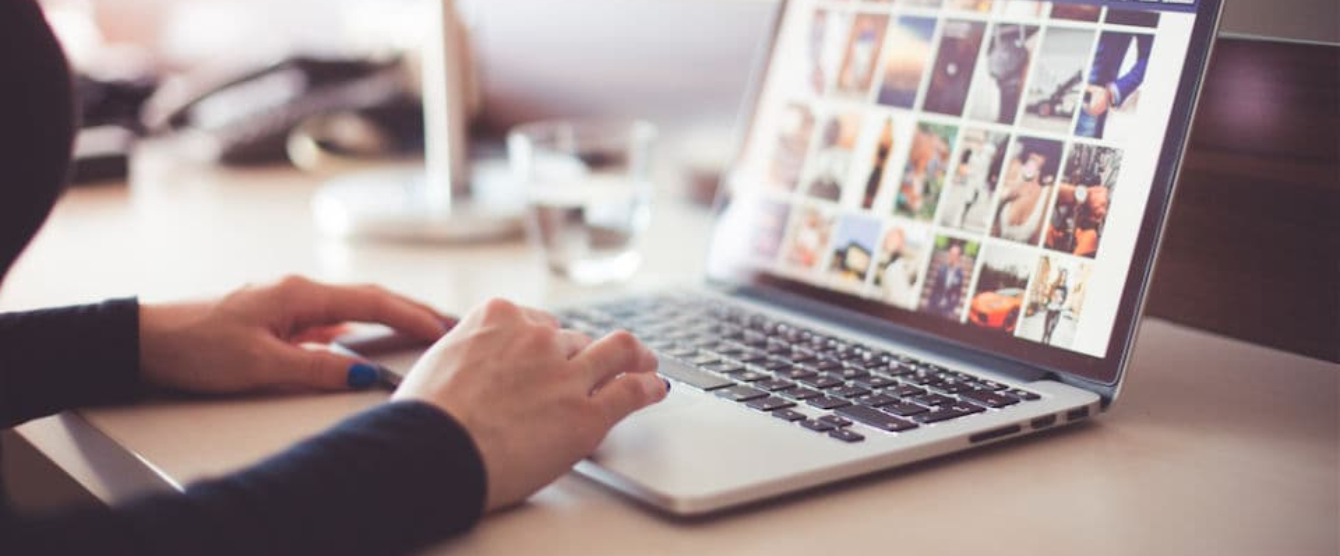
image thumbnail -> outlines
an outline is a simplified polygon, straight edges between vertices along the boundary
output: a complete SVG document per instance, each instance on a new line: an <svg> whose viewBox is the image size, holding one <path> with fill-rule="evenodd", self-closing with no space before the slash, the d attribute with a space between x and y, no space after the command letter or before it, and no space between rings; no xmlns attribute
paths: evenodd
<svg viewBox="0 0 1340 556"><path fill-rule="evenodd" d="M845 216L839 221L834 239L832 255L829 266L830 273L841 282L851 285L863 284L871 269L874 259L875 247L882 223L877 218L862 216Z"/></svg>
<svg viewBox="0 0 1340 556"><path fill-rule="evenodd" d="M880 244L874 279L874 285L880 289L880 298L890 304L909 310L916 310L918 302L917 294L921 290L924 277L925 262L929 252L929 233L924 227L895 223L885 233Z"/></svg>
<svg viewBox="0 0 1340 556"><path fill-rule="evenodd" d="M996 5L996 13L1008 18L1015 19L1034 19L1046 16L1051 2L1043 2L1028 0L1000 0Z"/></svg>
<svg viewBox="0 0 1340 556"><path fill-rule="evenodd" d="M865 98L870 90L880 52L888 26L888 15L861 14L856 16L848 37L842 64L837 77L836 89L839 93Z"/></svg>
<svg viewBox="0 0 1340 556"><path fill-rule="evenodd" d="M991 220L991 202L1000 178L1007 148L1008 134L977 129L965 129L962 133L954 167L947 179L944 191L941 196L938 221L941 226L977 233L986 233Z"/></svg>
<svg viewBox="0 0 1340 556"><path fill-rule="evenodd" d="M1104 225L1120 169L1122 156L1120 151L1112 148L1076 144L1071 147L1057 190L1055 207L1050 218L1045 244L1047 248L1083 257L1095 258L1103 232Z"/></svg>
<svg viewBox="0 0 1340 556"><path fill-rule="evenodd" d="M786 230L787 221L790 214L790 204L774 201L764 201L756 205L748 228L752 229L751 248L754 256L761 259L772 260L776 259L780 252L782 243Z"/></svg>
<svg viewBox="0 0 1340 556"><path fill-rule="evenodd" d="M896 4L903 6L932 8L942 6L942 0L895 0Z"/></svg>
<svg viewBox="0 0 1340 556"><path fill-rule="evenodd" d="M892 118L886 118L880 128L880 132L876 139L875 151L872 157L870 170L866 180L865 189L861 201L862 209L871 209L882 185L886 171L889 157L895 145L894 134L894 122Z"/></svg>
<svg viewBox="0 0 1340 556"><path fill-rule="evenodd" d="M895 213L909 218L928 220L933 217L946 174L957 131L953 126L920 123L913 135L907 162L901 179L895 206Z"/></svg>
<svg viewBox="0 0 1340 556"><path fill-rule="evenodd" d="M832 116L826 121L820 131L818 142L809 167L806 189L807 194L814 197L835 202L840 198L842 187L849 174L854 150L860 131L861 118L858 114L849 113Z"/></svg>
<svg viewBox="0 0 1340 556"><path fill-rule="evenodd" d="M948 0L946 4L947 8L955 10L979 13L989 13L993 4L992 0Z"/></svg>
<svg viewBox="0 0 1340 556"><path fill-rule="evenodd" d="M1012 125L1018 112L1026 75L1037 43L1039 26L1001 23L993 26L988 34L988 42L983 61L977 65L968 105L968 116L973 119Z"/></svg>
<svg viewBox="0 0 1340 556"><path fill-rule="evenodd" d="M1051 15L1052 19L1092 22L1097 22L1101 11L1101 7L1096 5L1077 4L1073 4L1062 2L1054 3Z"/></svg>
<svg viewBox="0 0 1340 556"><path fill-rule="evenodd" d="M931 42L937 21L933 18L905 16L897 19L890 30L883 79L877 98L879 103L902 108L913 108L916 101L917 93L930 60L932 52Z"/></svg>
<svg viewBox="0 0 1340 556"><path fill-rule="evenodd" d="M777 138L767 165L766 180L771 187L785 191L792 191L796 188L813 132L815 119L809 108L801 104L793 103L785 106L778 118Z"/></svg>
<svg viewBox="0 0 1340 556"><path fill-rule="evenodd" d="M982 256L982 265L979 271L973 296L969 303L968 322L978 327L1014 334L1023 312L1023 307L1029 278L1036 259L1027 249L1000 247L987 247Z"/></svg>
<svg viewBox="0 0 1340 556"><path fill-rule="evenodd" d="M1062 152L1061 142L1034 138L1018 137L1011 146L997 197L992 235L1004 239L1034 245L1039 243L1044 218L1053 193Z"/></svg>
<svg viewBox="0 0 1340 556"><path fill-rule="evenodd" d="M1108 127L1127 128L1134 125L1134 114L1138 109L1139 91L1144 79L1153 44L1154 37L1150 35L1105 31L1099 38L1093 63L1090 69L1074 134L1084 137L1116 139L1125 134L1121 132L1113 133ZM1124 118L1132 121L1118 121Z"/></svg>
<svg viewBox="0 0 1340 556"><path fill-rule="evenodd" d="M964 107L985 30L985 24L981 22L954 20L948 20L944 24L937 57L933 66L929 85L923 106L923 110L951 115L960 115Z"/></svg>
<svg viewBox="0 0 1340 556"><path fill-rule="evenodd" d="M1106 23L1111 24L1146 27L1154 28L1158 26L1160 15L1157 11L1128 10L1114 9L1109 8L1105 20Z"/></svg>
<svg viewBox="0 0 1340 556"><path fill-rule="evenodd" d="M1017 336L1048 345L1068 348L1072 346L1078 323L1081 317L1086 289L1092 268L1091 264L1053 256L1043 256L1038 264L1033 283L1029 289L1024 319L1019 323Z"/></svg>
<svg viewBox="0 0 1340 556"><path fill-rule="evenodd" d="M1082 92L1084 88L1084 72L1088 54L1092 47L1095 35L1094 31L1056 28L1051 28L1046 31L1025 97L1025 110L1020 122L1023 127L1060 133L1066 133L1082 103Z"/></svg>
<svg viewBox="0 0 1340 556"><path fill-rule="evenodd" d="M803 270L813 270L817 268L828 246L832 231L834 219L832 215L812 206L798 207L792 218L791 229L785 250L785 259L788 264Z"/></svg>
<svg viewBox="0 0 1340 556"><path fill-rule="evenodd" d="M851 23L851 14L826 10L816 10L810 24L807 56L805 60L806 70L802 73L806 76L807 86L810 92L818 94L826 91L828 86L835 78L845 45L844 40L848 36Z"/></svg>
<svg viewBox="0 0 1340 556"><path fill-rule="evenodd" d="M927 275L927 283L922 293L921 304L922 311L939 317L959 321L967 297L970 278L980 247L978 242L943 236L935 238L935 249L932 255Z"/></svg>

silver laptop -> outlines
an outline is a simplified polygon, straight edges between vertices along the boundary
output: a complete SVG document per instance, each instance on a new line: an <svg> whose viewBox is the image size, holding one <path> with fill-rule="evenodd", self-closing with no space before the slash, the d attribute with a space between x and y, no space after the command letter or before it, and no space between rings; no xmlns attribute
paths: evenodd
<svg viewBox="0 0 1340 556"><path fill-rule="evenodd" d="M738 157L721 187L705 285L562 310L565 325L596 335L629 328L659 353L660 372L675 382L667 400L620 423L577 471L652 506L677 514L707 513L1082 421L1103 411L1119 393L1220 11L1220 0L1030 2L998 0L787 1L781 5Z"/></svg>

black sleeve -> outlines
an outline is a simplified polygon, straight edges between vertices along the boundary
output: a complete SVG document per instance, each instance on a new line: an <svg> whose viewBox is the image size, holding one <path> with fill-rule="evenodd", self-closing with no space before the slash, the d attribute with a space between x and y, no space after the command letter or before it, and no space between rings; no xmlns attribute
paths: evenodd
<svg viewBox="0 0 1340 556"><path fill-rule="evenodd" d="M434 407L416 402L395 402L367 411L250 469L189 487L184 494L157 495L118 508L91 510L45 518L21 517L0 525L0 546L5 554L284 555L402 555L469 529L479 518L484 505L486 479L482 461L469 435L454 419Z"/></svg>
<svg viewBox="0 0 1340 556"><path fill-rule="evenodd" d="M138 303L134 298L108 301L98 304L16 313L0 314L0 429L69 408L125 402L134 399L139 392Z"/></svg>

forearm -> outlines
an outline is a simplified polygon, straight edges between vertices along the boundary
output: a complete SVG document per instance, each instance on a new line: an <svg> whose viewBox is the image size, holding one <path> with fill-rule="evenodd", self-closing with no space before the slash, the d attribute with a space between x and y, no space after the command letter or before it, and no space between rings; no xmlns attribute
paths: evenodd
<svg viewBox="0 0 1340 556"><path fill-rule="evenodd" d="M132 298L107 301L103 303L0 315L0 429L68 408L122 402L133 399L140 391L138 333L138 302Z"/></svg>
<svg viewBox="0 0 1340 556"><path fill-rule="evenodd" d="M469 529L481 516L485 498L485 471L470 436L455 420L433 407L415 402L396 402L361 414L246 471L189 487L185 493L150 497L123 507L37 519L25 518L0 526L0 546L18 547L16 554L276 554L403 554Z"/></svg>

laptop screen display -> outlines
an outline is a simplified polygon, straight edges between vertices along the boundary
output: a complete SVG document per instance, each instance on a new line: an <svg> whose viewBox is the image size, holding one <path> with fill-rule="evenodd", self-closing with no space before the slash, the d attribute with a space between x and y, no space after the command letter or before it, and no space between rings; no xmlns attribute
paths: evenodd
<svg viewBox="0 0 1340 556"><path fill-rule="evenodd" d="M993 349L1023 360L1077 361L1111 358L1119 314L1128 289L1139 288L1149 263L1136 252L1153 198L1161 212L1172 180L1157 177L1174 123L1184 81L1198 17L1194 0L1151 2L1041 2L1010 0L790 0L784 8L743 149L726 185L728 189L714 236L710 266L714 275L743 276L854 308L956 342Z"/></svg>

